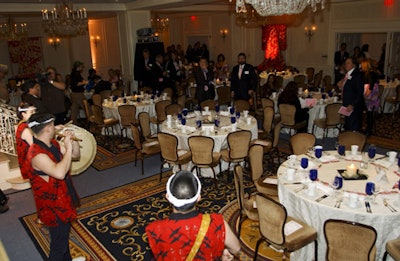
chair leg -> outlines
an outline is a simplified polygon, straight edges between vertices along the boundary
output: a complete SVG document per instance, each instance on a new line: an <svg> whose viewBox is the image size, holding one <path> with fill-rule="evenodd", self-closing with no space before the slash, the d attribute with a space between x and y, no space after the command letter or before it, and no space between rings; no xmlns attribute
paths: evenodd
<svg viewBox="0 0 400 261"><path fill-rule="evenodd" d="M138 149L136 149L135 158L135 168L137 165L137 161L138 153Z"/></svg>
<svg viewBox="0 0 400 261"><path fill-rule="evenodd" d="M386 261L388 253L386 250L385 252L382 260L385 261Z"/></svg>
<svg viewBox="0 0 400 261"><path fill-rule="evenodd" d="M315 247L314 245L315 249L314 248L315 261L319 260L318 259L318 244L317 240L314 240L314 243Z"/></svg>
<svg viewBox="0 0 400 261"><path fill-rule="evenodd" d="M215 171L213 167L211 167L213 174L214 185L216 189L218 188L217 185L217 183Z"/></svg>
<svg viewBox="0 0 400 261"><path fill-rule="evenodd" d="M162 177L162 171L164 162L165 161L161 160L160 173L159 179L159 183L161 183Z"/></svg>
<svg viewBox="0 0 400 261"><path fill-rule="evenodd" d="M144 174L144 155L141 159L141 163L142 165L141 168L142 166L141 172L142 170L142 177Z"/></svg>
<svg viewBox="0 0 400 261"><path fill-rule="evenodd" d="M253 259L253 261L256 261L257 259L259 246L262 241L263 241L263 238L261 238L257 241L255 251Z"/></svg>

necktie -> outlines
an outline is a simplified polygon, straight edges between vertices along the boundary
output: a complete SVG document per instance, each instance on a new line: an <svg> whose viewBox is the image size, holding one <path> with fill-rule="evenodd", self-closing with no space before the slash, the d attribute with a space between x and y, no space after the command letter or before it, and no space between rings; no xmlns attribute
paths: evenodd
<svg viewBox="0 0 400 261"><path fill-rule="evenodd" d="M241 77L243 69L243 65L239 65L239 69L238 76L240 80L241 78Z"/></svg>

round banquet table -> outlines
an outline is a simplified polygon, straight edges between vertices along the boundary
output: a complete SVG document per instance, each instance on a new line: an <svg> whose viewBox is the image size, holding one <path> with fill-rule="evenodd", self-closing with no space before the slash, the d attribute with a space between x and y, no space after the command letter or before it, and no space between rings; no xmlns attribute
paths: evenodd
<svg viewBox="0 0 400 261"><path fill-rule="evenodd" d="M283 82L282 87L285 88L289 82L294 81L294 77L298 75L304 75L305 77L305 82L303 83L307 83L307 74L303 74L303 73L296 74L284 72L277 72L276 75L274 74L276 73L266 73L265 71L259 74L260 80L260 86L263 86L267 81L270 74L274 75L275 76L281 76L283 78Z"/></svg>
<svg viewBox="0 0 400 261"><path fill-rule="evenodd" d="M135 105L136 107L136 116L135 114L136 119L137 119L140 112L145 112L149 113L150 117L154 117L156 116L156 112L155 107L156 100L152 103L148 100L140 101L142 102L137 102L133 101L128 99L127 103L119 102L120 101L113 102L109 102L107 101L102 103L104 117L107 118L114 118L120 120L120 116L118 110L118 106L125 105ZM114 126L113 129L113 133L121 135L121 131L118 126ZM156 125L152 124L150 125L152 133L156 133L157 129ZM127 136L132 139L133 139L131 131L127 131ZM101 134L105 134L104 130Z"/></svg>
<svg viewBox="0 0 400 261"><path fill-rule="evenodd" d="M344 169L352 163L359 169L361 161L357 161L348 156L343 159L338 159L338 154L334 151L329 152L324 152L323 161L317 160L313 157L302 155L297 157L295 165L296 172L294 181L286 181L286 171L288 167L292 167L287 160L278 168L278 190L280 202L286 207L288 215L295 217L305 222L315 228L318 232L318 254L319 260L325 260L325 257L327 248L324 235L324 222L329 219L341 219L361 223L374 227L377 232L376 249L377 247L377 260L381 260L385 251L385 245L388 240L397 239L400 235L400 196L399 191L392 188L399 179L400 173L395 163L391 165L387 159L380 159L380 154L375 157L377 160L369 164L367 169L360 170L368 176L368 180L343 180L343 188L341 189L343 197L343 201L338 209L334 206L337 202L335 194L329 186L333 181L338 169ZM300 157L308 157L311 162L309 168L318 168L317 192L314 197L310 197L304 184L297 183L309 183L310 181L304 178L309 173L302 170L299 166ZM365 190L366 182L374 182L376 186L380 186L379 193L370 204L372 213L367 213L364 201L366 197ZM314 244L310 244L305 247L292 253L291 260L310 260L314 252ZM388 182L377 181L377 166L385 170ZM352 209L349 205L349 193L355 193L359 195L358 199L357 206ZM398 212L391 212L391 210L383 205L384 198ZM329 195L318 202L317 201L322 195ZM362 156L358 155L358 159Z"/></svg>
<svg viewBox="0 0 400 261"><path fill-rule="evenodd" d="M196 117L195 113L189 113L186 118L187 119L186 128L186 133L182 133L182 126L176 117L172 117L171 128L168 128L167 120L163 122L161 128L162 132L172 134L178 138L178 149L189 151L188 138L191 136L201 135L206 136L206 130L196 130ZM214 152L219 152L223 149L228 148L227 138L228 134L232 132L232 128L230 120L230 117L227 112L221 112L220 117L220 127L218 130L210 131L209 135L214 141ZM252 140L258 138L258 133L257 122L255 118L249 115L251 119L251 124L247 125L247 121L242 114L236 123L237 127L237 131L242 130L250 130L252 135ZM211 169L205 168L201 170L201 175L204 177L214 177ZM207 126L214 126L215 123L205 124L209 116L202 114L203 128ZM221 166L222 170L226 170L228 166L228 163L221 160ZM190 162L186 167L188 171L193 167L193 163ZM219 167L215 167L215 172L217 175L219 171ZM215 112L211 112L212 115L215 115Z"/></svg>

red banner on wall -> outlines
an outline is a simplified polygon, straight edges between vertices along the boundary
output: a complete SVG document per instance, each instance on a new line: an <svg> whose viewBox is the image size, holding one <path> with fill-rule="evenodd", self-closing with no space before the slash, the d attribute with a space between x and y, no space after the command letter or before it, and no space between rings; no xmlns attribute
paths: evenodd
<svg viewBox="0 0 400 261"><path fill-rule="evenodd" d="M18 77L23 78L28 78L36 73L41 72L42 68L40 66L40 61L42 61L43 54L42 51L41 42L39 37L28 37L30 38L25 38L18 41L8 41L8 45L10 61L12 63L18 63Z"/></svg>

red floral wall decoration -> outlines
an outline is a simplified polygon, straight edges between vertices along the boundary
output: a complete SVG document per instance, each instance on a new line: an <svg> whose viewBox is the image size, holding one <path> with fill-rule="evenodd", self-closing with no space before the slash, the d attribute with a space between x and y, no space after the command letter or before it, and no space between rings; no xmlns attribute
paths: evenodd
<svg viewBox="0 0 400 261"><path fill-rule="evenodd" d="M282 57L280 52L287 49L286 32L287 26L282 24L274 24L272 25L267 25L262 27L262 48L265 52L265 61L259 66L266 67L264 68L259 68L263 70L270 68L277 69L275 70L280 70L284 69L285 65Z"/></svg>
<svg viewBox="0 0 400 261"><path fill-rule="evenodd" d="M9 41L8 44L9 54L10 58L10 62L18 64L18 74L15 76L18 78L28 78L34 76L36 72L41 72L41 68L40 63L42 60L43 55L42 52L41 42L39 37L28 37L30 38L25 38L19 41Z"/></svg>

